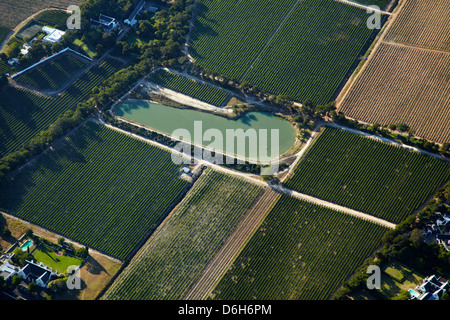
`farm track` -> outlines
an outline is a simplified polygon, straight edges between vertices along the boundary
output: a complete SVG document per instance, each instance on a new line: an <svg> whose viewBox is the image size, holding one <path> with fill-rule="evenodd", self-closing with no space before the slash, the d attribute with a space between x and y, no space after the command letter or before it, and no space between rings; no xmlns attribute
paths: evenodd
<svg viewBox="0 0 450 320"><path fill-rule="evenodd" d="M271 189L266 188L260 195L251 208L249 208L237 226L235 230L228 238L225 243L212 260L204 271L202 275L199 279L192 287L184 298L187 300L199 300L208 296L214 288L214 284L217 283L236 257L237 257L245 244L252 236L262 222L268 210L277 198L278 194Z"/></svg>
<svg viewBox="0 0 450 320"><path fill-rule="evenodd" d="M391 229L395 228L396 225L386 220L381 219L366 213L355 210L339 205L317 198L304 194L295 191L278 185L270 185L266 182L263 181L256 176L232 170L206 161L202 159L195 158L196 160L201 162L201 164L213 168L218 171L243 178L248 181L264 187L268 186L278 192L290 195L297 198L326 207L331 208L337 211L372 222L376 224L384 226ZM100 120L94 120L97 122L116 130L127 134L135 138L160 147L171 152L173 149L157 142L137 135L105 123ZM183 154L183 156L187 156Z"/></svg>
<svg viewBox="0 0 450 320"><path fill-rule="evenodd" d="M392 15L392 13L387 11L379 10L375 9L363 4L358 3L358 2L347 0L335 0L335 1L343 3L349 5L359 8L363 9L370 10L369 12L374 12L383 14L388 15Z"/></svg>

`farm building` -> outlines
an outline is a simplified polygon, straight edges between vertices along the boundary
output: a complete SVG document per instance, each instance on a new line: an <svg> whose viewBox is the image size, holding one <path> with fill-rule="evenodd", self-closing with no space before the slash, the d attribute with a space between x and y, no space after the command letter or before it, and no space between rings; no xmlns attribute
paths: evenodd
<svg viewBox="0 0 450 320"><path fill-rule="evenodd" d="M0 268L0 276L1 276L5 279L3 280L7 280L13 277L13 276L19 272L19 267L17 267L11 264L6 262Z"/></svg>
<svg viewBox="0 0 450 320"><path fill-rule="evenodd" d="M421 284L415 288L415 290L411 289L409 290L415 291L416 294L413 295L413 299L422 300L439 300L443 293L445 293L449 286L448 281L438 278L434 274L431 277L425 278Z"/></svg>
<svg viewBox="0 0 450 320"><path fill-rule="evenodd" d="M131 26L135 26L137 23L136 17L142 10L146 3L144 0L141 0L140 2L133 11L129 17L129 18L124 20L124 23Z"/></svg>
<svg viewBox="0 0 450 320"><path fill-rule="evenodd" d="M98 20L91 19L91 24L95 26L96 27L102 27L104 31L109 33L111 32L119 26L119 23L115 20L117 19L104 15L100 14Z"/></svg>
<svg viewBox="0 0 450 320"><path fill-rule="evenodd" d="M46 33L48 35L43 38L43 42L51 43L52 44L56 42L60 42L65 34L65 32L57 29L45 26L42 29L42 31Z"/></svg>
<svg viewBox="0 0 450 320"><path fill-rule="evenodd" d="M11 66L17 65L18 63L18 58L12 58L8 60L8 64Z"/></svg>
<svg viewBox="0 0 450 320"><path fill-rule="evenodd" d="M35 263L32 261L26 261L27 264L18 272L18 275L25 280L30 282L34 282L41 287L46 288L48 287L48 283L52 280L58 278L58 275L52 271L52 270L41 263L39 264Z"/></svg>

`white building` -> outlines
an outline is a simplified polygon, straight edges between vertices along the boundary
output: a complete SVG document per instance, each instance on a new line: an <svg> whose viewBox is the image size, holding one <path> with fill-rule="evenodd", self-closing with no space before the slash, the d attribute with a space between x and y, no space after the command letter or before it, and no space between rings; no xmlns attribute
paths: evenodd
<svg viewBox="0 0 450 320"><path fill-rule="evenodd" d="M29 282L34 282L41 287L48 288L48 283L52 280L58 278L58 275L51 270L51 269L47 267L42 263L38 264L32 261L26 261L27 264L18 272L18 275L25 280Z"/></svg>
<svg viewBox="0 0 450 320"><path fill-rule="evenodd" d="M140 2L133 11L129 17L129 18L124 20L124 23L131 26L135 26L137 23L136 17L141 11L145 5L147 3L143 0L140 1Z"/></svg>
<svg viewBox="0 0 450 320"><path fill-rule="evenodd" d="M60 42L65 34L65 32L57 29L45 26L42 29L42 31L46 33L48 35L43 38L43 42L51 43L52 44L56 42Z"/></svg>
<svg viewBox="0 0 450 320"><path fill-rule="evenodd" d="M19 272L20 268L11 264L7 262L0 267L0 276L2 276L3 277L5 281L11 278L16 274Z"/></svg>

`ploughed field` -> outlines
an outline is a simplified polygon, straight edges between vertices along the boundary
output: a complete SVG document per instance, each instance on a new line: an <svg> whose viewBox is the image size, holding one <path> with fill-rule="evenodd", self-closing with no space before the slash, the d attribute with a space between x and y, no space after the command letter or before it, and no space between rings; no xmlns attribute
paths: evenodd
<svg viewBox="0 0 450 320"><path fill-rule="evenodd" d="M111 59L106 59L98 65L93 67L84 73L72 84L58 96L49 96L40 94L21 88L9 86L0 91L0 157L17 150L20 146L34 137L41 131L47 129L57 118L61 114L68 110L72 110L90 94L93 88L99 85L108 78L120 68L123 64Z"/></svg>
<svg viewBox="0 0 450 320"><path fill-rule="evenodd" d="M48 151L22 170L2 188L0 195L0 209L71 239L120 259L125 259L146 234L156 227L168 208L187 185L187 181L178 177L180 167L172 162L170 153L124 134L89 121L53 149Z"/></svg>
<svg viewBox="0 0 450 320"><path fill-rule="evenodd" d="M160 226L132 260L129 265L117 278L102 298L112 299L183 299L193 284L201 277L202 273L223 245L245 213L262 192L262 188L236 177L227 175L211 169L207 169L186 196Z"/></svg>
<svg viewBox="0 0 450 320"><path fill-rule="evenodd" d="M450 177L450 162L445 161L407 149L339 129L325 127L316 140L294 169L293 175L285 182L286 186L300 192L379 217L394 223L400 222L426 201L427 197L431 194Z"/></svg>
<svg viewBox="0 0 450 320"><path fill-rule="evenodd" d="M450 141L450 79L448 70L450 70L450 54L422 50L417 48L400 46L393 44L382 43L367 66L357 79L339 107L339 111L343 112L346 116L370 123L379 123L384 125L402 123L407 123L417 136L441 143Z"/></svg>
<svg viewBox="0 0 450 320"><path fill-rule="evenodd" d="M323 300L328 298L372 253L381 243L381 237L387 229L378 225L338 212L285 195L282 195L270 211L262 224L215 288L210 298L225 300L269 300L273 299L294 300Z"/></svg>
<svg viewBox="0 0 450 320"><path fill-rule="evenodd" d="M385 37L385 41L391 41L408 45L430 49L446 51L450 52L450 2L439 0L407 0L404 7L396 19L393 25Z"/></svg>
<svg viewBox="0 0 450 320"><path fill-rule="evenodd" d="M82 2L81 0L19 0L21 1L13 0L0 0L0 12L2 13L2 17L1 24L8 27L13 28L17 26L21 22L26 19L31 15L43 9L52 8L58 8L66 10L68 6L72 5L76 5Z"/></svg>
<svg viewBox="0 0 450 320"><path fill-rule="evenodd" d="M289 0L251 1L226 1L202 0L197 4L196 19L189 50L198 65L204 69L224 76L229 79L247 83L267 93L286 95L298 101L309 99L318 104L324 104L331 99L373 33L366 25L368 15L365 10L335 1L323 0L309 0L295 1Z"/></svg>

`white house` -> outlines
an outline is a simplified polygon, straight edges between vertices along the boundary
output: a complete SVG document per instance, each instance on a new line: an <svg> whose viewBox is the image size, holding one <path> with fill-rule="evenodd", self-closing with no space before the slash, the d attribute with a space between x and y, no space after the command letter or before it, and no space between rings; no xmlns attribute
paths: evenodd
<svg viewBox="0 0 450 320"><path fill-rule="evenodd" d="M27 264L18 272L18 275L25 280L29 282L34 282L41 287L48 288L48 283L52 280L58 278L58 275L51 270L51 269L47 267L42 263L38 264L33 261L26 261Z"/></svg>
<svg viewBox="0 0 450 320"><path fill-rule="evenodd" d="M0 267L0 276L1 276L5 279L3 280L7 280L11 278L16 274L19 272L20 268L11 264L7 262Z"/></svg>
<svg viewBox="0 0 450 320"><path fill-rule="evenodd" d="M433 274L431 277L425 278L421 284L416 288L421 294L413 299L420 300L439 300L444 292L445 293L449 286L448 281L443 281L442 279L438 278Z"/></svg>
<svg viewBox="0 0 450 320"><path fill-rule="evenodd" d="M91 24L96 27L102 27L105 32L109 33L111 32L119 26L119 23L114 18L104 15L100 14L98 20L91 19Z"/></svg>
<svg viewBox="0 0 450 320"><path fill-rule="evenodd" d="M45 26L42 29L42 31L46 33L48 35L43 38L43 42L51 43L52 44L56 42L60 42L65 34L65 32L57 29Z"/></svg>

